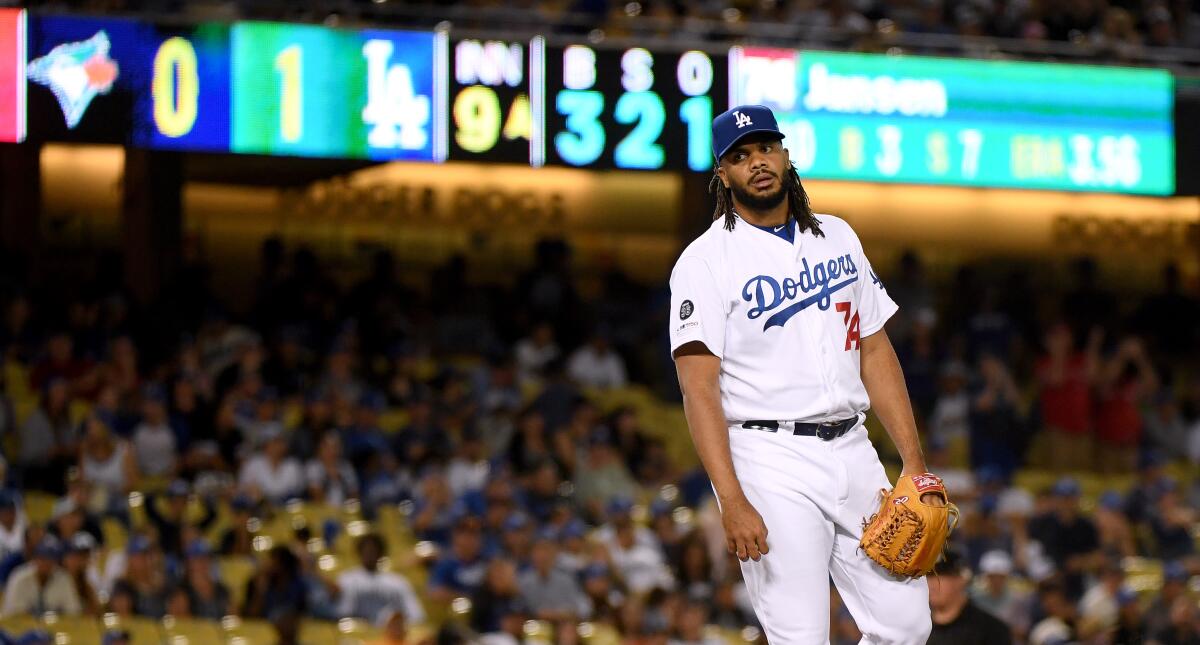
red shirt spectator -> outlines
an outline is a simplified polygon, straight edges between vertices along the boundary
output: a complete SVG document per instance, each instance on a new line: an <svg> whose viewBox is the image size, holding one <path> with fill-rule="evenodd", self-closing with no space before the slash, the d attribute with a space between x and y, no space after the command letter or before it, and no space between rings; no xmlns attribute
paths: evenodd
<svg viewBox="0 0 1200 645"><path fill-rule="evenodd" d="M1073 347L1074 343L1070 327L1064 323L1055 324L1047 333L1045 340L1047 353L1039 359L1036 370L1039 387L1039 396L1043 425L1059 432L1081 435L1090 433L1092 426L1092 397L1090 388L1095 370L1094 349L1095 340L1089 343L1088 352L1076 352Z"/></svg>

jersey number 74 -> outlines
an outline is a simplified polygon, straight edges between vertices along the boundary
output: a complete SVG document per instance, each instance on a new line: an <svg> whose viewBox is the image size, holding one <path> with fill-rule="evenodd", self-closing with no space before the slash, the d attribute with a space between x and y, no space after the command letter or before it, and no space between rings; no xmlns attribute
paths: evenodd
<svg viewBox="0 0 1200 645"><path fill-rule="evenodd" d="M852 347L856 350L859 349L860 334L859 329L859 312L852 312L852 303L848 301L835 303L836 310L844 313L844 319L848 328L846 338L844 350L849 351Z"/></svg>

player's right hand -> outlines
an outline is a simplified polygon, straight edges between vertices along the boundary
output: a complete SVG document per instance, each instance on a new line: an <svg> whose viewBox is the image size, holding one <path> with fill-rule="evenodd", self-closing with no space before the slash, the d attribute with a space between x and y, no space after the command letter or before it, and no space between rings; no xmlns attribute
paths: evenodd
<svg viewBox="0 0 1200 645"><path fill-rule="evenodd" d="M727 550L738 557L742 561L752 560L757 561L768 552L767 537L768 531L761 516L749 501L744 496L737 499L724 502L722 506L722 520L727 542Z"/></svg>

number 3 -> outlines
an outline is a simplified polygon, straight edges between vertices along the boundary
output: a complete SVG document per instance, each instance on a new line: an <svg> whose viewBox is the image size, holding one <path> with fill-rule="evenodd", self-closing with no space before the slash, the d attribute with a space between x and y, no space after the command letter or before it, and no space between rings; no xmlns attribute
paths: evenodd
<svg viewBox="0 0 1200 645"><path fill-rule="evenodd" d="M844 313L844 320L848 327L844 350L849 351L852 347L856 350L859 349L860 334L859 329L859 316L858 312L852 312L852 306L849 301L836 303L835 307L837 311Z"/></svg>

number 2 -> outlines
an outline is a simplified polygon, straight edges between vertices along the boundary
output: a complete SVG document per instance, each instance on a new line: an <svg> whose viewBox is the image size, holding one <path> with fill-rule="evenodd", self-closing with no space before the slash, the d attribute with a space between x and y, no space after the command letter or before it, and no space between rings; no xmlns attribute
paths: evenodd
<svg viewBox="0 0 1200 645"><path fill-rule="evenodd" d="M859 329L859 312L852 312L852 306L849 301L836 303L835 307L837 311L844 313L844 320L848 327L847 332L844 350L849 351L852 347L856 350L859 349L860 334Z"/></svg>

